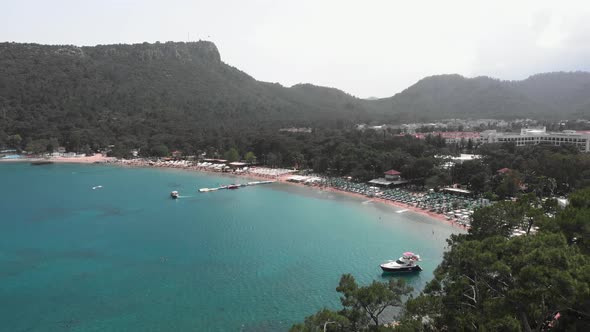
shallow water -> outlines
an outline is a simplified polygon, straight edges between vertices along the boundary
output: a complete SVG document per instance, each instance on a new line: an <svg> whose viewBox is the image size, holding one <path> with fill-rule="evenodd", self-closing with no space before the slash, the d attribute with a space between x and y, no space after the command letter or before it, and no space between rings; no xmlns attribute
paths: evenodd
<svg viewBox="0 0 590 332"><path fill-rule="evenodd" d="M397 209L370 201L309 188L275 184L198 194L197 189L240 181L232 178L175 170L135 169L93 165L56 165L36 166L22 164L0 164L0 330L9 331L281 331L324 306L339 307L335 288L342 273L352 273L360 283L386 279L377 265L410 249L422 255L424 272L404 277L418 290L432 277L432 271L441 260L446 238L457 229L412 212L394 213ZM171 190L179 190L181 198L173 201L169 196Z"/></svg>

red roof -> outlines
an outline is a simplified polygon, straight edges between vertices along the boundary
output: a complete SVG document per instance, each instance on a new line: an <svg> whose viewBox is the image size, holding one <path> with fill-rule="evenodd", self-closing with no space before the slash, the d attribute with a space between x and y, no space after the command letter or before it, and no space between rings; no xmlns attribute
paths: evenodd
<svg viewBox="0 0 590 332"><path fill-rule="evenodd" d="M398 175L402 174L398 171L392 169L392 170L387 171L383 174L388 175Z"/></svg>
<svg viewBox="0 0 590 332"><path fill-rule="evenodd" d="M440 136L445 139L462 139L479 138L481 137L481 133L477 132L431 132L429 133L417 133L413 135L416 138L420 139L424 139L429 135L436 136Z"/></svg>
<svg viewBox="0 0 590 332"><path fill-rule="evenodd" d="M509 168L503 168L501 169L500 169L496 172L503 174L505 174L511 171Z"/></svg>

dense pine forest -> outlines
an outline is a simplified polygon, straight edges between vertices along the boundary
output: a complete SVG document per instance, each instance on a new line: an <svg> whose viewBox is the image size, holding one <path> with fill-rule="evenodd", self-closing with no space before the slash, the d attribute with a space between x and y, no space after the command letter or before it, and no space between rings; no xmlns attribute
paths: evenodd
<svg viewBox="0 0 590 332"><path fill-rule="evenodd" d="M401 280L392 279L389 283L376 282L366 286L358 286L352 275L343 275L336 289L341 295L342 308L338 310L324 309L292 327L291 331L499 331L586 331L590 325L590 227L590 188L571 194L571 204L562 210L534 195L524 195L514 202L504 202L480 209L475 213L469 234L452 236L448 241L449 249L435 272L435 277L418 296L410 296L412 290ZM529 229L533 224L540 228L538 233L509 238L510 230L517 225ZM396 324L385 324L380 316L387 309L396 307L401 310Z"/></svg>
<svg viewBox="0 0 590 332"><path fill-rule="evenodd" d="M395 123L429 121L445 118L531 118L552 120L590 118L590 72L540 74L521 81L502 81L486 77L466 78L456 75L429 76L393 97L372 100L362 99L338 90L304 83L287 88L275 83L261 82L223 62L215 44L203 41L192 43L165 43L84 47L5 43L0 44L0 147L42 154L63 146L69 151L87 153L106 151L116 157L129 157L133 148L143 157L168 157L174 149L185 155L241 160L273 167L292 167L334 177L350 176L353 181L366 181L390 169L399 170L412 186L436 189L456 183L496 203L475 211L469 233L449 238L449 249L431 281L421 293L415 294L403 281L358 285L352 275L343 275L336 289L341 295L342 308L325 308L291 328L295 331L353 331L376 330L416 331L507 331L586 330L590 324L590 156L568 146L528 146L519 148L510 144L448 144L439 136L428 136L422 140L390 130L357 130L356 123ZM477 153L482 157L447 168L448 156L464 152ZM398 307L398 326L384 326L381 313ZM510 238L510 231L516 227L530 230L534 225L540 231ZM569 194L570 205L560 210L552 197ZM312 130L290 132L279 129L289 127L304 127Z"/></svg>
<svg viewBox="0 0 590 332"><path fill-rule="evenodd" d="M86 47L7 43L0 43L0 146L25 149L31 141L42 140L32 146L52 148L56 145L65 146L69 151L85 152L104 148L111 145L121 148L142 148L145 153L165 146L169 149L181 149L190 153L212 146L211 140L240 140L244 134L265 132L275 135L277 129L288 126L340 129L352 128L356 123L396 123L437 120L443 118L502 118L509 119L526 117L556 119L587 118L590 114L590 74L582 72L540 74L521 81L507 82L486 77L466 78L456 75L426 77L394 97L372 100L361 99L336 89L303 84L287 88L275 83L260 82L241 71L221 61L221 56L214 43L201 41L192 43L167 43L124 45L102 45Z"/></svg>

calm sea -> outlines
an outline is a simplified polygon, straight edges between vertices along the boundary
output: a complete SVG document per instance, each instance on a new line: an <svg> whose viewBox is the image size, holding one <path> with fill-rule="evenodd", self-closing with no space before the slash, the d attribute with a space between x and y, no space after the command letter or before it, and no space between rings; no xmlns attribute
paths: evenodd
<svg viewBox="0 0 590 332"><path fill-rule="evenodd" d="M197 189L246 180L173 170L133 169L94 165L59 165L34 166L20 164L0 164L0 331L285 331L295 322L325 306L337 308L339 303L335 289L341 274L350 272L362 284L385 279L378 266L384 260L397 258L402 252L410 250L422 255L424 272L405 277L416 290L423 287L442 258L446 237L458 230L412 212L396 213L396 209L373 202L309 188L275 184L198 194ZM173 201L169 196L171 190L180 190L181 198Z"/></svg>

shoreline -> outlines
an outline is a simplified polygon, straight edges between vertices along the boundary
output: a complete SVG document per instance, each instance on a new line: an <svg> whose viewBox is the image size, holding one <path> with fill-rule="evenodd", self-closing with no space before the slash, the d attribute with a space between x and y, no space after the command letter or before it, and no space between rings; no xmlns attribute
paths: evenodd
<svg viewBox="0 0 590 332"><path fill-rule="evenodd" d="M113 157L107 157L101 154L88 157L64 157L40 158L0 159L0 163L28 162L47 161L56 163L91 164L112 165L121 167L140 168L176 169L186 171L237 178L259 180L273 180L279 183L291 185L311 189L318 189L320 190L362 199L368 199L378 203L397 208L404 209L429 218L434 219L445 224L461 230L468 230L469 228L446 218L444 215L427 211L411 205L378 197L371 197L361 194L338 189L333 187L312 185L311 186L286 180L292 175L289 173L276 176L258 174L254 174L250 172L239 173L231 172L221 172L201 167L184 164L173 164L155 163L151 164L145 161L118 159Z"/></svg>
<svg viewBox="0 0 590 332"><path fill-rule="evenodd" d="M16 162L42 162L64 163L87 164L99 163L100 164L106 163L110 164L115 162L118 160L113 157L108 157L102 154L96 154L92 156L76 157L53 157L45 158L41 157L8 159L0 159L0 163L3 162L11 163Z"/></svg>
<svg viewBox="0 0 590 332"><path fill-rule="evenodd" d="M444 215L424 210L414 206L378 197L369 197L362 194L342 190L332 187L312 185L311 186L301 183L297 183L286 180L292 175L288 174L275 177L249 173L221 172L207 169L202 167L192 166L181 167L177 166L161 165L151 165L144 163L126 163L118 161L114 163L108 163L123 167L140 168L178 169L179 170L197 172L214 175L223 176L230 178L238 178L258 180L274 180L279 183L311 189L317 189L328 192L344 195L361 199L367 199L388 206L407 210L420 215L436 220L454 228L466 231L469 227L460 224L446 218Z"/></svg>
<svg viewBox="0 0 590 332"><path fill-rule="evenodd" d="M278 181L276 182L285 183L291 185L295 185L301 187L312 189L313 188L328 192L339 194L366 200L367 199L384 205L407 210L417 214L431 218L450 226L463 230L467 230L470 228L459 224L447 219L443 215L426 211L416 207L402 203L384 199L377 197L370 197L360 194L341 190L331 187L309 186L303 184L290 182L285 180L283 181Z"/></svg>

